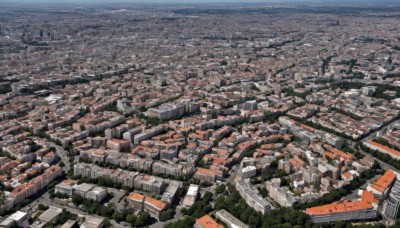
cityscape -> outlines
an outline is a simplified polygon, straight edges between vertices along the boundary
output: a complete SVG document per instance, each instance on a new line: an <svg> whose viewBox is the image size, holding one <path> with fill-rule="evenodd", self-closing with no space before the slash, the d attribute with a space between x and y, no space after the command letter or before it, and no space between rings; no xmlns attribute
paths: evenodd
<svg viewBox="0 0 400 228"><path fill-rule="evenodd" d="M133 227L170 228L253 228L350 227L369 228L400 227L400 2L328 2L245 1L169 2L104 1L26 2L17 0L0 3L0 227L66 228Z"/></svg>

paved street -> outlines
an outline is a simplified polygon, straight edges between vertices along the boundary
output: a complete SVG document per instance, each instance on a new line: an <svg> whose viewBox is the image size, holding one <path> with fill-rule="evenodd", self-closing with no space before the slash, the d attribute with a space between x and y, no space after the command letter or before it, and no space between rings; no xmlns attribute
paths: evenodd
<svg viewBox="0 0 400 228"><path fill-rule="evenodd" d="M358 195L358 191L361 189L366 189L369 184L374 182L381 176L379 175L378 175L374 177L369 180L359 188L355 190L350 194L345 196L344 199L346 199L352 201L353 201L360 198Z"/></svg>
<svg viewBox="0 0 400 228"><path fill-rule="evenodd" d="M400 120L397 120L383 127L379 130L362 139L363 143L364 142L371 140L377 136L378 135L380 136L384 134L389 130L393 128L394 126L399 125L400 125Z"/></svg>
<svg viewBox="0 0 400 228"><path fill-rule="evenodd" d="M235 178L240 168L240 165L234 165L231 170L229 176L226 181L226 182L230 182L234 181Z"/></svg>
<svg viewBox="0 0 400 228"><path fill-rule="evenodd" d="M366 137L361 139L361 140L359 141L364 142L371 140L377 136L377 135L381 135L390 129L397 125L400 125L400 120L397 120L383 127L379 130L375 132L372 133ZM371 156L375 161L377 161L382 168L382 169L386 170L391 169L397 172L399 172L399 170L388 164L382 161L377 158L373 157L369 154L362 150L358 150L354 147L356 143L356 142L350 140L346 140L349 146L354 150L358 151L363 154Z"/></svg>
<svg viewBox="0 0 400 228"><path fill-rule="evenodd" d="M59 156L64 164L65 164L65 168L66 169L64 169L67 173L69 169L70 170L71 165L69 161L68 153L63 147L56 145L56 144L51 142L50 144L51 146L56 148L56 152L57 156Z"/></svg>

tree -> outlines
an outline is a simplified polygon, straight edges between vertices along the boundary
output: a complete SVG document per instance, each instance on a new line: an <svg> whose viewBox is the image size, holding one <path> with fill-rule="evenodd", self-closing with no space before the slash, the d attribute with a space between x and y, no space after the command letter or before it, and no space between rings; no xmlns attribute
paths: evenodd
<svg viewBox="0 0 400 228"><path fill-rule="evenodd" d="M38 204L38 209L42 211L45 210L47 210L49 207L42 204Z"/></svg>
<svg viewBox="0 0 400 228"><path fill-rule="evenodd" d="M73 214L65 209L66 208L63 208L61 213L58 219L58 224L63 224L69 220L70 219L74 220L78 217L74 214Z"/></svg>
<svg viewBox="0 0 400 228"><path fill-rule="evenodd" d="M204 188L212 186L213 184L208 181L205 181L200 183L200 187L203 187Z"/></svg>
<svg viewBox="0 0 400 228"><path fill-rule="evenodd" d="M125 219L126 222L129 223L133 226L133 225L135 222L137 218L136 217L134 214L128 214Z"/></svg>
<svg viewBox="0 0 400 228"><path fill-rule="evenodd" d="M197 166L202 168L206 168L205 163L203 159L201 159L198 163L198 165Z"/></svg>
<svg viewBox="0 0 400 228"><path fill-rule="evenodd" d="M251 207L247 207L244 211L242 211L239 218L240 218L240 220L246 223L249 219L249 218L252 214L253 213L253 209Z"/></svg>
<svg viewBox="0 0 400 228"><path fill-rule="evenodd" d="M261 222L260 217L259 218L256 214L252 214L248 219L248 224L252 227L259 227L261 226Z"/></svg>
<svg viewBox="0 0 400 228"><path fill-rule="evenodd" d="M106 217L103 222L103 227L110 227L111 224L109 218Z"/></svg>
<svg viewBox="0 0 400 228"><path fill-rule="evenodd" d="M169 223L164 226L167 228L180 228L193 227L193 226L195 222L195 218L191 216L190 216L185 217L185 218L172 223Z"/></svg>
<svg viewBox="0 0 400 228"><path fill-rule="evenodd" d="M227 187L223 184L222 184L218 186L217 186L215 190L217 194L218 193L219 194L224 192L226 188Z"/></svg>
<svg viewBox="0 0 400 228"><path fill-rule="evenodd" d="M167 221L173 219L175 214L175 210L172 208L167 209L166 211L162 211L160 215L160 221Z"/></svg>
<svg viewBox="0 0 400 228"><path fill-rule="evenodd" d="M282 227L285 228L292 228L292 225L289 223L284 223Z"/></svg>
<svg viewBox="0 0 400 228"><path fill-rule="evenodd" d="M85 199L81 196L77 194L73 194L72 198L72 202L76 205L79 206L84 200Z"/></svg>
<svg viewBox="0 0 400 228"><path fill-rule="evenodd" d="M187 209L184 207L182 208L181 208L180 212L184 215L188 214L187 213Z"/></svg>
<svg viewBox="0 0 400 228"><path fill-rule="evenodd" d="M138 218L136 220L134 224L135 227L141 227L149 224L151 218L149 213L147 212L142 212Z"/></svg>
<svg viewBox="0 0 400 228"><path fill-rule="evenodd" d="M61 167L65 167L65 164L62 162L60 162L59 165Z"/></svg>
<svg viewBox="0 0 400 228"><path fill-rule="evenodd" d="M335 224L335 226L333 227L338 228L345 228L346 227L346 223L342 221L336 221Z"/></svg>
<svg viewBox="0 0 400 228"><path fill-rule="evenodd" d="M269 193L267 189L264 187L259 187L257 188L259 192L262 197L267 197Z"/></svg>

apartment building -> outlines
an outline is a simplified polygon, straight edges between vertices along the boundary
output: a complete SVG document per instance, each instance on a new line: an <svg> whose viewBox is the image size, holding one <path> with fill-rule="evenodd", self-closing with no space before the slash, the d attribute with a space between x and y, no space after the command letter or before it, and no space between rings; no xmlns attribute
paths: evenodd
<svg viewBox="0 0 400 228"><path fill-rule="evenodd" d="M167 204L161 201L155 199L151 197L145 196L141 194L137 193L132 193L127 197L130 204L135 210L142 210L147 212L154 217L159 218L161 212L166 208Z"/></svg>
<svg viewBox="0 0 400 228"><path fill-rule="evenodd" d="M160 134L165 131L165 129L164 125L160 125L156 127L155 127L138 134L134 136L134 144L139 144L143 141L151 138L159 134Z"/></svg>
<svg viewBox="0 0 400 228"><path fill-rule="evenodd" d="M253 177L257 175L257 168L254 166L248 166L244 168L241 171L242 180L243 179L247 179Z"/></svg>
<svg viewBox="0 0 400 228"><path fill-rule="evenodd" d="M10 192L10 197L13 199L4 204L0 206L0 211L10 210L8 209L12 208L15 204L17 204L21 202L25 199L35 194L44 188L52 181L62 174L62 169L59 165L55 165L50 167L41 175L24 184L22 184L15 188Z"/></svg>
<svg viewBox="0 0 400 228"><path fill-rule="evenodd" d="M168 186L164 192L162 196L162 197L161 201L166 202L170 204L174 202L178 197L182 184L182 182L176 181L173 181L169 182Z"/></svg>
<svg viewBox="0 0 400 228"><path fill-rule="evenodd" d="M364 142L364 145L374 150L376 150L380 152L385 153L389 155L395 159L400 159L400 152L389 147L373 141L367 141L369 142Z"/></svg>
<svg viewBox="0 0 400 228"><path fill-rule="evenodd" d="M215 216L229 227L227 228L249 228L249 226L245 224L224 209L217 211L215 215L217 215Z"/></svg>
<svg viewBox="0 0 400 228"><path fill-rule="evenodd" d="M242 180L238 181L236 181L236 188L239 192L241 196L245 199L246 203L255 210L260 212L264 214L271 210L272 208L268 201L267 201L255 192L252 186L249 182Z"/></svg>
<svg viewBox="0 0 400 228"><path fill-rule="evenodd" d="M138 193L132 193L127 197L130 205L136 210L143 210L143 207L145 196Z"/></svg>
<svg viewBox="0 0 400 228"><path fill-rule="evenodd" d="M266 182L266 187L269 193L269 196L282 206L285 207L292 207L295 203L299 201L299 198L294 196L294 194L286 187L280 187L280 179L271 179L273 180Z"/></svg>
<svg viewBox="0 0 400 228"><path fill-rule="evenodd" d="M183 175L183 166L179 164L168 163L160 161L157 161L153 163L152 170L155 174L161 174L170 175L174 176L179 177Z"/></svg>
<svg viewBox="0 0 400 228"><path fill-rule="evenodd" d="M384 214L387 218L395 220L397 219L399 215L400 203L400 182L396 180L390 191L387 202L386 207L384 211Z"/></svg>
<svg viewBox="0 0 400 228"><path fill-rule="evenodd" d="M197 170L194 175L193 177L198 179L207 181L214 182L216 179L217 174L216 171L208 169L201 168L197 168Z"/></svg>
<svg viewBox="0 0 400 228"><path fill-rule="evenodd" d="M163 202L150 197L145 197L144 204L144 211L146 211L150 213L153 216L157 218L159 218L161 212L165 209L167 205Z"/></svg>
<svg viewBox="0 0 400 228"><path fill-rule="evenodd" d="M199 195L199 187L200 186L191 184L183 200L183 206L189 207L194 204L197 199Z"/></svg>
<svg viewBox="0 0 400 228"><path fill-rule="evenodd" d="M64 180L64 181L60 183L55 186L55 193L67 194L67 195L71 196L74 192L74 187L77 185L78 181L67 179L69 180Z"/></svg>
<svg viewBox="0 0 400 228"><path fill-rule="evenodd" d="M324 223L340 221L360 220L364 220L373 219L377 217L377 210L379 201L374 197L373 193L367 191L363 191L361 200L352 202L348 202L346 201L342 202L338 202L330 204L306 209L306 213L310 216L312 221L315 223Z"/></svg>
<svg viewBox="0 0 400 228"><path fill-rule="evenodd" d="M195 228L223 228L223 225L217 223L212 217L208 215L204 215L204 216L196 220L196 223L194 225Z"/></svg>
<svg viewBox="0 0 400 228"><path fill-rule="evenodd" d="M397 173L391 170L387 170L383 176L382 176L377 180L373 183L372 183L367 187L367 191L369 191L376 195L377 197L381 198L385 198L387 195L393 183L396 181L397 177Z"/></svg>
<svg viewBox="0 0 400 228"><path fill-rule="evenodd" d="M74 165L74 175L80 175L90 177L90 178L107 177L113 180L114 182L123 184L130 187L134 187L138 189L142 189L150 192L154 192L160 195L165 189L166 185L166 181L162 178L148 175L139 174L138 172L134 172L118 169L114 170L100 167L93 164L88 164L81 163Z"/></svg>

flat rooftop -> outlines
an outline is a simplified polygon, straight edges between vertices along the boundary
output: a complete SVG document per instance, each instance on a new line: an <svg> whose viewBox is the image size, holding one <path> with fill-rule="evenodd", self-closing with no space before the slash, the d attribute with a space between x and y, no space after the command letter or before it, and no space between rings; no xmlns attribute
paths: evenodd
<svg viewBox="0 0 400 228"><path fill-rule="evenodd" d="M189 189L188 190L187 195L197 195L198 189L199 191L199 186L197 185L190 185Z"/></svg>

